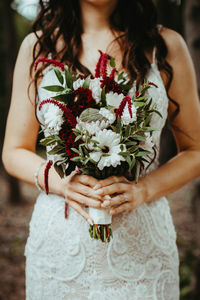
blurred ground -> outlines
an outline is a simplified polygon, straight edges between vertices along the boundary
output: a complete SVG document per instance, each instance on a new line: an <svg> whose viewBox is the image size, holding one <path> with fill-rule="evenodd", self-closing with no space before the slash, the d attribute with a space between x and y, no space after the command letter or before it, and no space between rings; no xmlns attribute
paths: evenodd
<svg viewBox="0 0 200 300"><path fill-rule="evenodd" d="M35 199L38 193L37 193L36 189L29 186L27 184L21 183L24 199L27 199L20 205L16 205L14 206L8 203L7 199L8 189L5 179L0 176L0 225L1 229L0 234L0 268L1 272L0 281L0 300L25 300L25 284L24 280L25 274L25 268L24 247L26 242L28 231L28 226L32 212ZM194 192L194 184L198 181L196 180L186 186L177 192L169 196L170 205L177 233L179 246L180 256L184 258L185 253L188 249L197 254L197 250L194 245L195 235L195 228L193 220L191 200Z"/></svg>

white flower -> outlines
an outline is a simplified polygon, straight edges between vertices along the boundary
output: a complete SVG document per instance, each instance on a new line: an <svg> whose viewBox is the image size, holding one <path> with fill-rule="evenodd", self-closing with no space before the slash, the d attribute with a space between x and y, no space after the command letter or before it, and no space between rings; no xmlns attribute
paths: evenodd
<svg viewBox="0 0 200 300"><path fill-rule="evenodd" d="M124 157L119 154L122 150L121 151L121 146L123 147L123 151L126 151L126 146L122 144L120 144L120 135L116 133L111 130L104 129L96 133L96 134L93 139L99 142L99 146L105 147L105 150L101 150L101 149L97 147L93 147L94 151L90 153L90 157L96 162L98 162L98 165L97 165L100 170L103 170L104 167L111 167L109 166L117 167L117 165L120 165L121 161L125 161ZM106 156L103 155L106 154Z"/></svg>
<svg viewBox="0 0 200 300"><path fill-rule="evenodd" d="M144 150L152 152L152 149L154 145L151 134L149 133L151 132L146 132L145 134L146 140L141 142L140 143L140 147Z"/></svg>
<svg viewBox="0 0 200 300"><path fill-rule="evenodd" d="M136 85L134 84L132 88L129 90L127 95L128 95L132 100L133 96L135 96L136 90Z"/></svg>
<svg viewBox="0 0 200 300"><path fill-rule="evenodd" d="M100 103L101 98L102 88L100 87L101 83L101 81L100 83L101 78L93 78L95 79L91 79L89 87L90 88L92 92L92 96L98 105L99 101Z"/></svg>
<svg viewBox="0 0 200 300"><path fill-rule="evenodd" d="M80 121L77 117L77 122L76 129L81 130L81 126L86 132L86 130L88 131L90 135L95 135L98 131L106 128L110 125L109 122L103 121L105 120L99 121L93 121L89 123L90 122L86 122Z"/></svg>
<svg viewBox="0 0 200 300"><path fill-rule="evenodd" d="M51 103L48 103L42 106L42 107L44 119L44 125L49 131L50 132L54 134L58 134L64 121L63 118L63 112L60 108L55 105Z"/></svg>
<svg viewBox="0 0 200 300"><path fill-rule="evenodd" d="M73 82L73 89L76 90L81 87L83 86L81 85L83 85L85 80L83 79L78 78L77 80Z"/></svg>
<svg viewBox="0 0 200 300"><path fill-rule="evenodd" d="M109 124L115 123L114 122L116 118L115 114L110 110L109 110L105 108L100 108L99 113L100 114L108 120Z"/></svg>
<svg viewBox="0 0 200 300"><path fill-rule="evenodd" d="M132 103L131 108L132 114L132 118L131 118L128 108L128 103L126 103L125 107L122 114L121 119L123 125L130 125L128 124L132 123L137 120L136 111L136 109L134 105Z"/></svg>
<svg viewBox="0 0 200 300"><path fill-rule="evenodd" d="M102 88L100 87L101 83L100 80L103 78L95 78L90 80L89 88L92 92L92 96L98 105L99 101L100 103L101 97ZM77 80L73 82L73 86L74 90L76 90L81 87L82 87L85 81L85 79L82 79L78 78Z"/></svg>
<svg viewBox="0 0 200 300"><path fill-rule="evenodd" d="M122 94L118 94L111 91L111 93L110 91L107 95L106 93L106 99L107 105L108 105L118 108L120 104L124 97L124 95Z"/></svg>

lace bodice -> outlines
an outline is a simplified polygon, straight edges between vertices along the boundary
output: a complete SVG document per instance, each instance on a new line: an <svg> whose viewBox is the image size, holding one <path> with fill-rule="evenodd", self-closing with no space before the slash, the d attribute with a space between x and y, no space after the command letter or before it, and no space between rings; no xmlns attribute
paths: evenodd
<svg viewBox="0 0 200 300"><path fill-rule="evenodd" d="M176 235L167 200L163 197L151 203L142 205L135 210L124 212L113 217L112 224L113 238L109 244L91 239L88 232L89 225L75 210L69 207L68 218L64 219L64 199L56 195L47 195L42 192L37 199L30 224L30 235L25 249L26 261L26 271L27 299L62 300L66 299L73 300L160 300L179 300L178 256L176 244ZM149 89L149 93L164 118L155 115L152 120L152 126L159 129L153 133L153 138L156 145L158 156L159 150L160 134L167 118L168 100L165 88L156 64L154 52L154 59L146 78L155 83L159 89ZM51 93L41 88L56 82L56 78L52 70L48 67L38 90L39 96L38 103L51 96ZM41 123L43 119L42 113L38 111L38 117ZM157 159L152 166L149 172L157 167Z"/></svg>

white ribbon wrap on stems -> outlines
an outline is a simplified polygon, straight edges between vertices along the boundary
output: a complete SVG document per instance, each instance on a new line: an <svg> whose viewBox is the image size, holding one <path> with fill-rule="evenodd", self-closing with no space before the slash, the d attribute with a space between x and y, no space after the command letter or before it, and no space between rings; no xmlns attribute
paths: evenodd
<svg viewBox="0 0 200 300"><path fill-rule="evenodd" d="M107 209L103 208L102 209L98 208L89 207L88 213L94 221L94 224L98 224L102 225L111 224L112 222L112 217L109 213L110 208Z"/></svg>

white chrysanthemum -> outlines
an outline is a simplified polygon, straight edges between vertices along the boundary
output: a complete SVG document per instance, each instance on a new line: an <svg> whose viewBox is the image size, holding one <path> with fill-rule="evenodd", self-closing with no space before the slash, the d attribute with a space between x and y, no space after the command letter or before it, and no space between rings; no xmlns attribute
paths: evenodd
<svg viewBox="0 0 200 300"><path fill-rule="evenodd" d="M152 152L152 149L154 145L151 134L149 133L151 132L146 132L145 135L146 140L141 142L140 143L140 147L145 150L148 151Z"/></svg>
<svg viewBox="0 0 200 300"><path fill-rule="evenodd" d="M100 130L102 130L106 128L110 125L109 122L103 121L105 120L99 121L95 121L89 122L91 123L80 121L78 118L77 120L78 124L77 122L76 129L77 129L81 130L81 126L84 130L87 130L88 131L90 135L94 135Z"/></svg>
<svg viewBox="0 0 200 300"><path fill-rule="evenodd" d="M93 152L90 153L90 157L96 162L98 162L98 165L97 165L100 170L103 170L104 167L109 167L111 166L116 167L121 164L121 161L125 161L124 157L119 154L122 150L121 151L121 146L123 146L123 151L126 151L126 146L122 144L120 144L120 135L116 133L111 130L104 129L96 133L94 140L98 141L99 142L99 146L105 147L105 151L100 149L101 148L95 147ZM106 154L106 156L103 155Z"/></svg>
<svg viewBox="0 0 200 300"><path fill-rule="evenodd" d="M78 78L77 80L73 82L73 89L76 90L81 87L83 86L81 85L83 85L85 80L83 79Z"/></svg>
<svg viewBox="0 0 200 300"><path fill-rule="evenodd" d="M131 118L128 108L128 103L126 103L124 110L121 117L121 121L123 125L130 125L128 124L132 123L137 120L136 111L136 109L134 105L132 103L131 108L132 114L132 118Z"/></svg>
<svg viewBox="0 0 200 300"><path fill-rule="evenodd" d="M136 90L136 86L134 85L128 92L127 96L129 96L132 100L133 96L135 96Z"/></svg>
<svg viewBox="0 0 200 300"><path fill-rule="evenodd" d="M102 88L100 87L101 83L101 81L100 83L101 78L93 78L95 79L91 79L89 87L90 88L92 92L92 96L98 105L99 101L100 103L101 98Z"/></svg>
<svg viewBox="0 0 200 300"><path fill-rule="evenodd" d="M118 94L111 91L112 92L110 92L106 94L106 99L107 105L108 105L118 108L120 104L124 97L124 95L122 94Z"/></svg>
<svg viewBox="0 0 200 300"><path fill-rule="evenodd" d="M116 118L115 114L111 111L105 108L100 108L99 113L100 114L107 119L110 124L113 124Z"/></svg>
<svg viewBox="0 0 200 300"><path fill-rule="evenodd" d="M63 111L58 107L53 104L49 103L42 105L42 111L44 119L43 125L53 134L58 134L64 121L63 118Z"/></svg>

